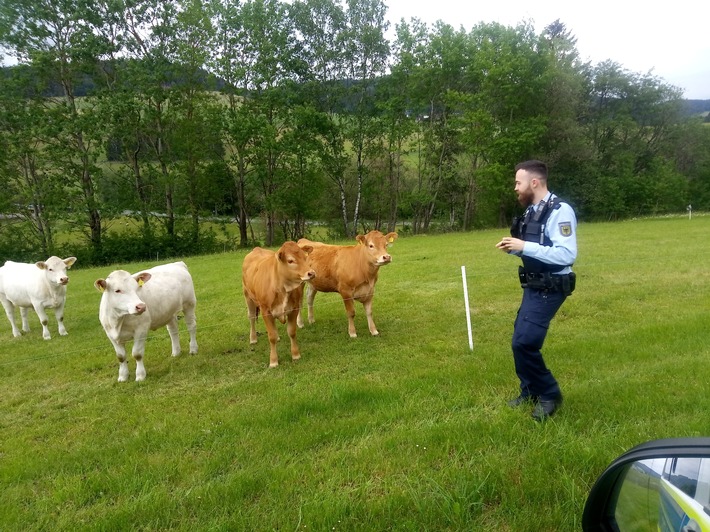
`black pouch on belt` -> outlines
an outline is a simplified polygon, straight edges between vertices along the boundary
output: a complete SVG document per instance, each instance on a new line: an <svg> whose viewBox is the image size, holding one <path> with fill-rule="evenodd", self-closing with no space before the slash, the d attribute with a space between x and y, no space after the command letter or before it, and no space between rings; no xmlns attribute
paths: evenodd
<svg viewBox="0 0 710 532"><path fill-rule="evenodd" d="M561 278L561 291L567 296L571 295L575 289L576 285L576 274L573 272L565 275L560 276Z"/></svg>
<svg viewBox="0 0 710 532"><path fill-rule="evenodd" d="M519 266L518 270L519 280L522 288L527 288L527 276L525 270L523 266Z"/></svg>

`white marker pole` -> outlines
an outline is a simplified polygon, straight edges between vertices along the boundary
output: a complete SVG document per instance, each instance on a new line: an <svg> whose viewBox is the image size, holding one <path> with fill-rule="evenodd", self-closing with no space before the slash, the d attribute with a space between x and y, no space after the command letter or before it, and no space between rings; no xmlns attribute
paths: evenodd
<svg viewBox="0 0 710 532"><path fill-rule="evenodd" d="M462 266L461 269L462 273L463 285L464 296L465 302L466 318L468 331L468 338L470 350L473 351L473 343L470 313L468 293L466 274L465 266Z"/></svg>

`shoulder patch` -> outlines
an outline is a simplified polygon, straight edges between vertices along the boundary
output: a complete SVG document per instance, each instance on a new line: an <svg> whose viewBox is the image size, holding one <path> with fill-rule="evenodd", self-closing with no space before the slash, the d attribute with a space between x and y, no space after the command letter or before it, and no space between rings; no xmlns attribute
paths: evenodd
<svg viewBox="0 0 710 532"><path fill-rule="evenodd" d="M572 226L571 222L567 221L568 222L562 222L558 224L560 232L562 236L568 237L572 235Z"/></svg>

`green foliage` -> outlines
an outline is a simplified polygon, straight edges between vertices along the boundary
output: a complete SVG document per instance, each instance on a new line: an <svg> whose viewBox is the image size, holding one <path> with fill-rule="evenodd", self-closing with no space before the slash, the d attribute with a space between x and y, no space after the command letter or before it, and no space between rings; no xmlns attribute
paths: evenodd
<svg viewBox="0 0 710 532"><path fill-rule="evenodd" d="M4 264L5 260L11 260L19 262L34 262L48 258L50 255L45 253L45 257L39 258L37 251L33 246L34 240L32 233L28 225L17 219L12 219L8 220L0 220L0 264Z"/></svg>
<svg viewBox="0 0 710 532"><path fill-rule="evenodd" d="M203 230L196 241L189 233L189 228L186 226L174 235L158 232L145 233L141 230L131 229L118 232L108 231L102 239L102 248L98 254L94 247L88 246L78 246L74 248L74 254L85 264L97 265L129 262L137 260L158 260L165 261L173 257L180 257L225 251L226 246L231 248L233 244L217 238L216 232Z"/></svg>
<svg viewBox="0 0 710 532"><path fill-rule="evenodd" d="M413 234L507 225L518 207L512 189L512 167L521 160L537 157L550 163L552 190L575 204L583 220L621 219L632 216L683 211L690 202L698 209L710 209L709 130L699 118L689 119L679 89L652 75L629 72L611 60L595 65L581 61L573 32L557 19L538 34L528 22L509 27L494 23L456 29L442 22L429 26L417 20L398 21L394 42L387 42L387 5L381 0L244 1L142 0L126 3L102 3L68 0L39 5L27 0L7 0L0 10L0 45L21 64L1 71L0 102L0 213L15 217L20 206L32 205L30 238L35 249L49 252L57 247L57 227L70 225L88 236L95 257L104 257L102 237L123 211L137 212L149 242L152 215L160 214L167 240L198 241L207 214L230 214L237 220L240 247L259 239L269 244L302 236L312 221L327 222L334 233L351 237L364 225L393 228L405 220ZM254 235L249 220L264 219L264 234Z"/></svg>
<svg viewBox="0 0 710 532"><path fill-rule="evenodd" d="M342 301L336 294L319 294L315 301L316 323L297 331L303 359L292 363L283 325L279 368L268 370L268 346L260 319L258 344L249 346L248 322L238 272L246 251L186 258L196 287L199 355L172 357L165 330L152 332L146 345L146 382L116 383L117 365L112 348L97 320L100 295L92 284L115 268L137 271L164 261L153 260L94 268L78 265L71 269L65 320L69 336L42 340L35 314L30 315L31 332L12 339L7 321L0 321L3 392L0 398L0 519L4 530L148 529L193 530L494 530L519 531L579 530L584 501L595 479L618 454L648 439L707 435L707 392L709 350L706 337L708 298L707 251L696 249L710 228L710 217L696 215L579 225L578 287L554 320L544 348L545 358L561 384L566 401L557 416L540 425L524 410L511 410L505 401L518 393L509 340L520 296L515 259L493 248L503 232L495 230L397 239L390 250L394 261L380 272L373 309L380 337L369 336L361 305L355 310L359 338L349 339ZM469 351L461 282L461 265L466 265L474 349ZM180 322L183 348L187 336Z"/></svg>

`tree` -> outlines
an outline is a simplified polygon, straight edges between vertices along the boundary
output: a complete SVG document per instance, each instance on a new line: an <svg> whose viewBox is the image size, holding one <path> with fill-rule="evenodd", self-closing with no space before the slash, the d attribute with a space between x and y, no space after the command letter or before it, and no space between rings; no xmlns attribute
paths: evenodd
<svg viewBox="0 0 710 532"><path fill-rule="evenodd" d="M673 133L673 142L669 143L666 149L665 156L671 161L675 162L676 169L681 175L686 176L688 183L686 202L691 205L693 210L710 210L710 127L702 123L702 118L698 117L677 125Z"/></svg>
<svg viewBox="0 0 710 532"><path fill-rule="evenodd" d="M354 237L357 232L361 206L363 183L369 176L369 163L379 134L370 134L377 78L385 72L390 48L384 36L389 24L385 19L386 7L382 0L347 0L347 10L345 14L345 28L339 39L344 51L345 74L351 82L347 97L351 112L343 113L346 135L352 146L355 169L354 204L352 211L352 224L349 219L347 204L347 185L344 179L339 182L344 228L347 235Z"/></svg>
<svg viewBox="0 0 710 532"><path fill-rule="evenodd" d="M346 30L346 14L341 3L330 0L307 0L293 2L291 13L295 28L300 36L298 44L299 56L306 66L304 90L304 97L322 114L322 120L329 122L323 125L323 147L320 157L322 171L335 188L333 196L338 197L335 211L342 222L342 234L348 234L349 221L348 210L348 185L346 179L346 171L349 160L346 145L344 116L347 89L343 42L343 35Z"/></svg>
<svg viewBox="0 0 710 532"><path fill-rule="evenodd" d="M328 218L341 234L353 235L362 227L394 229L403 216L411 220L414 233L507 224L519 207L511 190L512 168L520 160L539 157L551 164L554 191L574 202L580 217L612 219L641 213L679 210L690 199L703 206L708 181L705 130L680 116L680 92L653 75L630 73L611 60L594 66L580 62L574 35L557 19L538 36L529 23L513 27L484 23L467 30L438 23L430 28L419 21L400 22L392 49L384 37L388 25L383 0L249 0L237 3L220 0L62 0L56 3L7 0L0 9L0 47L21 60L13 81L4 70L0 93L0 209L27 216L28 240L44 251L54 248L56 223L66 221L85 229L93 256L98 261L112 253L113 235L107 228L127 210L138 214L143 244L157 242L154 233L163 223L165 252L181 252L181 240L197 251L211 235L200 230L203 213L232 209L239 225L239 244L246 247L256 239L251 219L263 216L266 245L304 235L312 218Z"/></svg>
<svg viewBox="0 0 710 532"><path fill-rule="evenodd" d="M266 245L272 245L276 220L275 206L271 197L284 177L282 136L285 118L289 111L289 91L286 87L296 76L295 71L298 66L291 22L285 5L275 0L251 0L238 7L218 4L218 56L212 57L216 72L231 84L226 132L228 145L233 153L233 164L236 168L236 184L242 215L242 240L246 238L246 193L249 179L258 184L265 216Z"/></svg>
<svg viewBox="0 0 710 532"><path fill-rule="evenodd" d="M491 220L501 226L508 225L514 212L518 207L512 190L512 170L515 164L525 159L542 157L543 140L547 131L547 120L545 105L546 76L549 64L546 57L538 51L538 39L529 25L520 25L516 28L504 27L498 24L482 24L472 29L471 36L476 51L470 75L479 87L478 106L490 128L490 141L485 149L488 166L481 176L479 199L495 210L496 214Z"/></svg>
<svg viewBox="0 0 710 532"><path fill-rule="evenodd" d="M402 67L409 72L410 108L414 115L418 126L415 136L417 158L416 179L413 189L408 196L407 202L412 208L414 233L426 232L440 204L442 191L455 179L456 158L459 151L458 133L450 120L454 111L450 99L452 92L461 88L461 74L466 64L465 45L466 35L462 32L457 32L449 25L437 23L432 31L415 19L410 29L404 22L398 26L398 47Z"/></svg>
<svg viewBox="0 0 710 532"><path fill-rule="evenodd" d="M215 22L215 33L211 56L208 61L209 69L224 82L223 92L226 100L222 121L223 142L225 146L225 166L232 175L236 201L234 214L239 227L240 245L245 248L248 244L248 225L249 215L247 198L248 194L247 186L252 164L252 157L250 147L258 129L254 117L244 102L249 87L248 71L242 58L246 51L241 49L246 37L240 6L234 3L215 0L211 5L211 12Z"/></svg>
<svg viewBox="0 0 710 532"><path fill-rule="evenodd" d="M99 22L92 2L81 0L60 0L56 2L27 0L8 0L0 12L0 42L24 63L31 64L38 76L47 84L58 83L62 95L60 101L46 102L51 121L47 149L52 155L55 167L77 186L81 200L80 220L86 224L90 241L95 254L100 254L102 231L99 203L96 194L96 177L100 172L96 164L97 121L92 116L93 101L85 100L80 106L75 88L82 76L94 73L98 60L106 51L105 43L93 30Z"/></svg>
<svg viewBox="0 0 710 532"><path fill-rule="evenodd" d="M298 240L306 235L308 221L315 219L321 214L321 204L324 181L323 176L323 156L328 150L327 142L332 124L323 113L318 111L308 104L295 106L287 117L282 140L284 151L283 167L286 177L273 195L274 205L278 214L283 233L284 240Z"/></svg>
<svg viewBox="0 0 710 532"><path fill-rule="evenodd" d="M400 198L405 188L406 177L408 170L406 160L412 149L409 140L416 132L417 106L416 100L413 96L413 77L416 66L416 49L425 38L426 26L416 21L410 25L402 21L396 28L396 38L391 48L395 57L391 58L390 75L383 77L378 84L378 92L377 107L381 134L380 155L384 160L377 173L383 176L382 182L374 198L369 199L371 204L376 197L382 205L380 210L386 213L387 232L395 231L400 211Z"/></svg>
<svg viewBox="0 0 710 532"><path fill-rule="evenodd" d="M215 39L209 11L205 9L202 0L188 0L177 15L174 36L168 56L170 64L174 66L178 74L174 89L175 109L177 116L172 145L177 168L184 177L187 193L187 203L191 221L190 237L194 245L199 241L200 193L199 188L205 165L223 150L214 148L219 140L219 120L207 91L207 86L203 69L208 59L210 44Z"/></svg>
<svg viewBox="0 0 710 532"><path fill-rule="evenodd" d="M590 63L582 63L576 48L577 39L559 19L547 26L540 37L540 51L550 63L545 76L544 107L547 118L546 132L542 140L541 156L554 170L554 178L551 184L557 194L574 203L583 211L582 190L594 164L594 151L585 132L583 120L588 114L591 82Z"/></svg>
<svg viewBox="0 0 710 532"><path fill-rule="evenodd" d="M611 180L615 181L613 189L618 191L619 199L614 208L604 202L590 189L599 185L594 182L590 182L584 196L594 199L589 202L590 215L608 218L622 217L646 211L651 204L654 212L664 211L679 202L673 196L663 197L654 182L659 179L666 179L671 175L663 159L668 143L672 142L674 129L680 120L679 107L680 91L650 74L642 75L630 73L614 62L607 61L598 65L593 71L593 107L589 114L588 133L595 151L598 176L604 177L607 184Z"/></svg>
<svg viewBox="0 0 710 532"><path fill-rule="evenodd" d="M32 85L25 77L29 70L18 66L4 81L0 89L0 171L3 202L0 206L0 212L8 213L6 223L13 225L13 230L22 234L25 241L23 245L40 253L43 259L55 253L55 232L57 220L66 214L66 198L62 185L62 176L57 171L47 153L43 148L49 140L44 132L48 116L43 103L43 98L20 96ZM17 223L17 219L28 222L30 230L28 236Z"/></svg>

